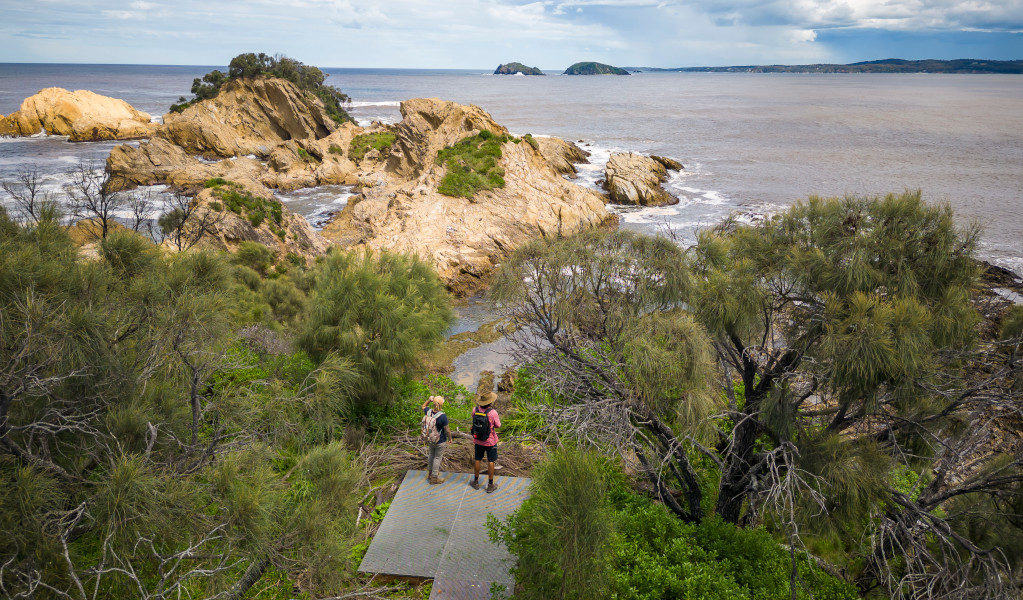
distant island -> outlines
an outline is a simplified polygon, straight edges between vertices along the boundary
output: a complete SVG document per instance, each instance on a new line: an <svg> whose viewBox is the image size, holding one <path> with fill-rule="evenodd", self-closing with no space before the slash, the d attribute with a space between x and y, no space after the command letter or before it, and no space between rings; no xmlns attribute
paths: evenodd
<svg viewBox="0 0 1023 600"><path fill-rule="evenodd" d="M884 59L846 64L774 65L758 65L715 67L685 67L665 69L653 68L641 70L648 71L699 72L793 73L937 73L960 74L1023 74L1023 60L1002 61L977 59L929 60Z"/></svg>
<svg viewBox="0 0 1023 600"><path fill-rule="evenodd" d="M580 62L574 64L564 71L564 75L629 75L630 73L623 69L609 65L593 62Z"/></svg>
<svg viewBox="0 0 1023 600"><path fill-rule="evenodd" d="M543 71L536 67L529 67L519 62L509 62L511 63L501 64L494 72L495 75L515 75L520 73L524 75L535 75L542 76L546 75Z"/></svg>

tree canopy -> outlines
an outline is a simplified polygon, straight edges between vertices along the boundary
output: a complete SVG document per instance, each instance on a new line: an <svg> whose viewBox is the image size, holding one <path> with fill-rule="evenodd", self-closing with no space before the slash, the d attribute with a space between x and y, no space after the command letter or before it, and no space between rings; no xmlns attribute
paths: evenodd
<svg viewBox="0 0 1023 600"><path fill-rule="evenodd" d="M978 449L977 441L992 430L963 427L1015 404L1003 381L1015 369L1012 354L977 339L978 314L971 302L979 272L975 258L976 229L957 226L948 205L927 206L917 191L877 198L810 199L758 225L724 224L701 235L697 245L684 251L670 241L616 231L538 242L519 251L507 263L493 292L518 327L517 343L532 375L554 392L548 406L535 406L554 428L566 427L587 443L613 448L647 474L662 501L686 522L701 522L707 507L726 522L738 524L774 523L795 544L806 538L844 540L845 551L861 559L860 588L940 595L959 591L989 597L1004 593L1015 544L1020 536L1008 509L971 515L954 507L994 495L1010 501L1023 478L1021 457L1008 450ZM1001 519L1000 538L990 528Z"/></svg>
<svg viewBox="0 0 1023 600"><path fill-rule="evenodd" d="M321 69L282 55L271 56L263 53L244 53L233 58L230 62L227 74L217 69L206 74L201 78L195 78L191 88L193 99L187 100L183 97L171 108L171 112L179 112L196 102L216 97L223 85L229 81L241 78L272 77L286 80L322 101L329 115L339 124L352 120L346 111L350 98L339 89L325 83L327 76Z"/></svg>

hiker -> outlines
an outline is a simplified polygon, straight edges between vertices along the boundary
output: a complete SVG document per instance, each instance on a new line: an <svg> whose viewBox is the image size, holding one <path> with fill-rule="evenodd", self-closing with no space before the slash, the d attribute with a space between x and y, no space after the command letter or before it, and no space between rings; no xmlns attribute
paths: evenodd
<svg viewBox="0 0 1023 600"><path fill-rule="evenodd" d="M490 493L498 489L494 481L494 468L497 457L497 448L498 438L496 430L501 426L499 415L492 405L498 399L494 392L488 391L480 396L473 411L472 432L475 447L474 470L474 478L469 484L475 489L479 489L479 483L480 463L485 455L488 460L488 476L489 482L485 492Z"/></svg>
<svg viewBox="0 0 1023 600"><path fill-rule="evenodd" d="M447 415L441 411L445 400L443 396L430 396L421 407L424 413L422 424L422 436L429 444L428 462L429 484L442 484L446 479L441 476L441 465L447 442L450 438L449 421ZM428 409L427 405L432 402L434 407Z"/></svg>

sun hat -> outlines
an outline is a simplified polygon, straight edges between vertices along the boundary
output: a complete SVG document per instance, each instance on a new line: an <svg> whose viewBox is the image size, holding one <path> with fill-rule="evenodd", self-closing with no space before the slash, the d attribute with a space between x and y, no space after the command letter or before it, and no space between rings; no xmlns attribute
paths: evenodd
<svg viewBox="0 0 1023 600"><path fill-rule="evenodd" d="M477 401L477 406L486 406L491 404L497 400L497 396L493 391L489 391L480 395Z"/></svg>

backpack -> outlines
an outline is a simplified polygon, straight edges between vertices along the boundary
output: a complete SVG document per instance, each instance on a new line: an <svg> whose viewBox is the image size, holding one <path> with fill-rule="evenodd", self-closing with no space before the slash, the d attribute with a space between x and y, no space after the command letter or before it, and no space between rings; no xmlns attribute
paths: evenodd
<svg viewBox="0 0 1023 600"><path fill-rule="evenodd" d="M441 433L436 424L438 417L444 413L430 409L424 416L421 422L421 437L431 443L435 443L439 441Z"/></svg>
<svg viewBox="0 0 1023 600"><path fill-rule="evenodd" d="M479 441L485 441L490 437L491 429L491 425L487 414L491 407L486 407L482 408L478 407L473 411L473 418L471 430L475 439Z"/></svg>

